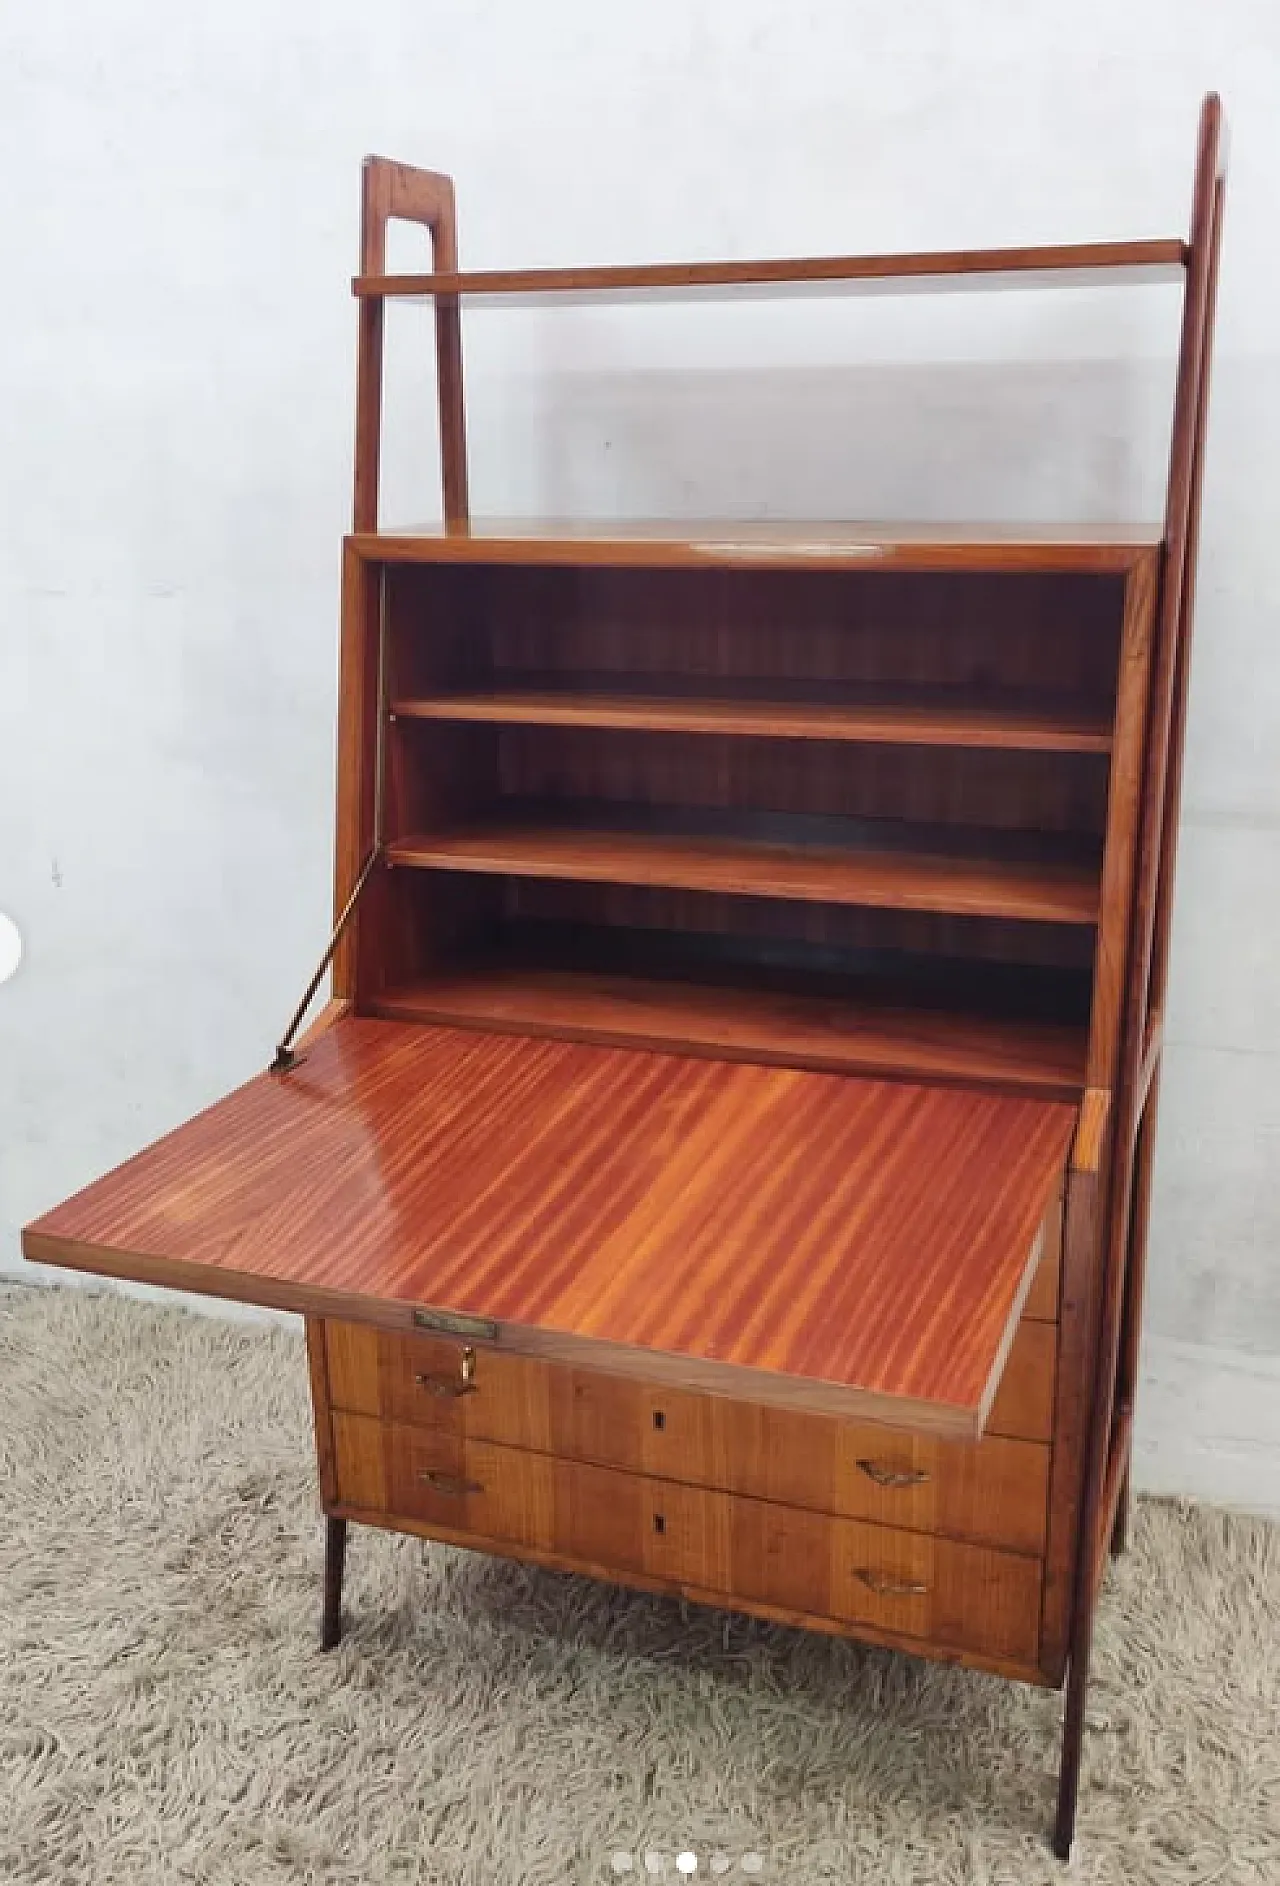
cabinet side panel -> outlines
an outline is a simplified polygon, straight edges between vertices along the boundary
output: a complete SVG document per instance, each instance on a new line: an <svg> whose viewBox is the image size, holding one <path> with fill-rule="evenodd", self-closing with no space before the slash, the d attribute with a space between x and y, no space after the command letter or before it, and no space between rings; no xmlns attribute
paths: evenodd
<svg viewBox="0 0 1280 1886"><path fill-rule="evenodd" d="M337 785L335 849L335 916L342 910L351 894L373 840L378 650L379 572L348 543L344 546L338 714ZM335 996L352 1000L356 994L357 941L362 912L338 943L333 962L332 991Z"/></svg>

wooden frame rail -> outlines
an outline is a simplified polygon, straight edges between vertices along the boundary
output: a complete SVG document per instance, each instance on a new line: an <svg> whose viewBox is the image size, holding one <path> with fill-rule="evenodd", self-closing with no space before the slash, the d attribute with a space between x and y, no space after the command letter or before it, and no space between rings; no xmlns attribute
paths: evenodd
<svg viewBox="0 0 1280 1886"><path fill-rule="evenodd" d="M1227 145L1220 97L1210 93L1202 107L1171 448L1163 568L1146 749L1141 824L1110 1173L1091 1422L1087 1455L1054 1847L1060 1858L1069 1856L1074 1829L1097 1575L1106 1540L1122 1541L1126 1522L1130 1449L1159 1077L1159 1013L1163 1010L1176 845L1211 353L1224 196Z"/></svg>

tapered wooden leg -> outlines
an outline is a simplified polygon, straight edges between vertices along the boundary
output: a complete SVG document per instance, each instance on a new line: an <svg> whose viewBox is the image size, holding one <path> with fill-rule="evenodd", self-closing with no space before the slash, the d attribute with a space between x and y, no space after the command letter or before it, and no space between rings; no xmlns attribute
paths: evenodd
<svg viewBox="0 0 1280 1886"><path fill-rule="evenodd" d="M341 1635L341 1602L347 1530L347 1520L340 1518L326 1517L326 1533L321 1648L327 1651L337 1646Z"/></svg>
<svg viewBox="0 0 1280 1886"><path fill-rule="evenodd" d="M1086 1641L1083 1656L1073 1655L1069 1667L1064 1714L1057 1809L1052 1843L1055 1856L1062 1861L1069 1860L1074 1839L1083 1739L1088 1672L1088 1646Z"/></svg>

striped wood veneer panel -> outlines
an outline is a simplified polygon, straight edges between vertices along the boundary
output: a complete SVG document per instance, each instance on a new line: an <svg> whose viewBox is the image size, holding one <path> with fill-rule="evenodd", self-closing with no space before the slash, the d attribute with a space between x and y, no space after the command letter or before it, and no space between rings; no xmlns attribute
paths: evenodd
<svg viewBox="0 0 1280 1886"><path fill-rule="evenodd" d="M1038 1230L1061 1178L1076 1111L1066 1103L348 1018L320 1038L294 1073L260 1077L27 1229L23 1248L36 1259L301 1310L410 1327L415 1304L492 1319L505 1346L566 1361L590 1361L686 1384L964 1435L980 1431L1031 1275Z"/></svg>

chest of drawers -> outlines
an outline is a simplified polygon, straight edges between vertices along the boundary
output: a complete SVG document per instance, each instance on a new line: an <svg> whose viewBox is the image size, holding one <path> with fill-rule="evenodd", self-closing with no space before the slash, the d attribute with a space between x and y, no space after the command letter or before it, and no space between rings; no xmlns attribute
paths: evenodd
<svg viewBox="0 0 1280 1886"><path fill-rule="evenodd" d="M1042 1619L1056 1364L1061 1202L1050 1211L1046 1243L982 1440L964 1443L902 1434L871 1423L737 1400L509 1354L446 1338L395 1334L365 1325L314 1319L309 1334L322 1479L334 1514L594 1573L838 1631L855 1623L865 1635L979 1663L1035 1680L1053 1680L1052 1660L1042 1669Z"/></svg>

